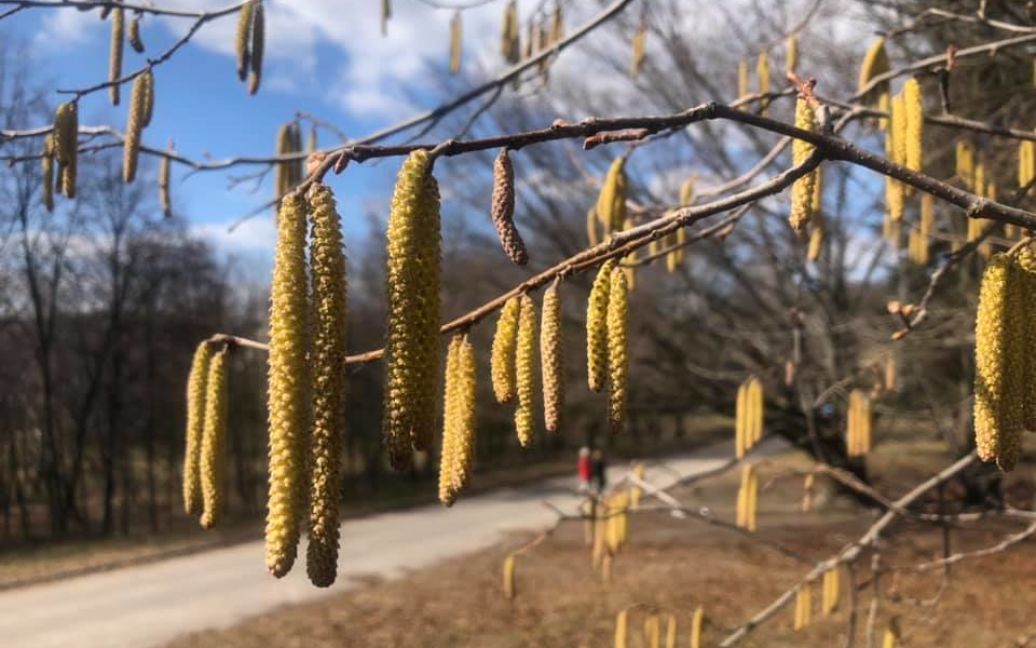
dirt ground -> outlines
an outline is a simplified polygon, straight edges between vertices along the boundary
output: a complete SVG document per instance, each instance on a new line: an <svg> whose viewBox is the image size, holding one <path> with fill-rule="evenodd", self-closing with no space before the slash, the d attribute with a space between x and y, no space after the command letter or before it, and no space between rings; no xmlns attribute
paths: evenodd
<svg viewBox="0 0 1036 648"><path fill-rule="evenodd" d="M713 644L792 585L815 564L863 533L879 513L847 498L834 496L822 482L813 512L801 513L802 477L795 473L809 464L792 453L760 463L759 530L754 538L694 518L678 519L663 511L637 513L631 519L630 542L616 559L609 583L593 571L581 521L564 522L548 539L517 559L517 598L509 601L501 591L503 557L535 536L521 533L498 547L444 563L393 582L369 581L360 589L311 604L285 608L230 629L193 634L175 643L175 648L246 647L414 646L503 648L613 646L614 618L619 610L635 604L630 614L630 647L648 646L640 629L649 612L673 613L679 622L679 646L687 646L690 615L699 604L706 610L705 647ZM945 579L943 572L885 571L879 577L881 594L872 628L877 646L890 620L896 617L902 632L900 645L914 647L1012 647L1020 636L1036 632L1036 542L1028 541L1000 554L956 563ZM867 620L873 594L870 553L855 570L856 604L849 603L847 575L843 573L840 607L831 617L821 618L819 584L813 591L813 623L800 633L792 630L793 605L788 606L741 644L749 646L844 646L852 608L856 610L856 646L866 646ZM879 489L899 495L946 459L935 445L890 443L870 459ZM917 564L943 555L943 530L913 522L898 522L882 544L881 565L886 569ZM682 503L726 521L733 521L738 475L736 471L673 492ZM951 552L987 547L1026 525L1024 521L988 518L950 530ZM1032 492L1019 484L1031 476L1019 476L1010 492ZM657 506L657 501L645 499L644 506Z"/></svg>

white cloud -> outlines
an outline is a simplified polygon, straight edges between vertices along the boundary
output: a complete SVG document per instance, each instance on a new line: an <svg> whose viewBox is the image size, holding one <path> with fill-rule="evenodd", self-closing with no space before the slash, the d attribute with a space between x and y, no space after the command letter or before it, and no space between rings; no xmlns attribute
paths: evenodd
<svg viewBox="0 0 1036 648"><path fill-rule="evenodd" d="M220 250L226 252L241 252L245 253L262 251L268 253L272 248L277 235L273 221L270 215L265 213L253 217L243 222L231 232L229 228L233 221L200 223L193 224L191 228L191 234L211 243Z"/></svg>
<svg viewBox="0 0 1036 648"><path fill-rule="evenodd" d="M38 47L49 50L58 49L62 50L88 42L106 23L99 21L96 12L86 12L70 9L60 9L46 12L41 21L42 25L34 38L34 44Z"/></svg>

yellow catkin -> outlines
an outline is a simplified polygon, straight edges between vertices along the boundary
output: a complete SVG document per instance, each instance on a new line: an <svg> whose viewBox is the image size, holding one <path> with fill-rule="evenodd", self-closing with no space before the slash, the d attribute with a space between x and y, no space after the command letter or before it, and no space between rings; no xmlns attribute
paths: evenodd
<svg viewBox="0 0 1036 648"><path fill-rule="evenodd" d="M645 648L660 648L660 643L661 625L659 616L656 614L651 614L644 620L644 644Z"/></svg>
<svg viewBox="0 0 1036 648"><path fill-rule="evenodd" d="M745 435L747 415L747 386L743 382L738 389L736 400L735 415L735 455L739 460L745 456L747 448Z"/></svg>
<svg viewBox="0 0 1036 648"><path fill-rule="evenodd" d="M449 68L451 74L457 74L461 68L462 48L462 40L463 36L462 25L461 11L456 10L452 18L450 24L450 49Z"/></svg>
<svg viewBox="0 0 1036 648"><path fill-rule="evenodd" d="M665 648L677 648L677 621L675 615L670 614L667 616L666 631Z"/></svg>
<svg viewBox="0 0 1036 648"><path fill-rule="evenodd" d="M1018 183L1019 187L1027 187L1036 177L1036 142L1029 140L1023 140L1019 142L1018 155Z"/></svg>
<svg viewBox="0 0 1036 648"><path fill-rule="evenodd" d="M256 94L260 87L265 44L265 24L264 9L262 1L258 0L255 5L252 17L249 62L250 73L248 90L251 95Z"/></svg>
<svg viewBox="0 0 1036 648"><path fill-rule="evenodd" d="M441 439L439 478L439 501L446 506L451 506L455 500L456 494L456 486L454 482L454 476L456 472L456 448L457 444L456 411L458 400L456 394L458 387L457 378L458 374L460 335L456 335L451 341L447 352L444 376L444 396L443 431Z"/></svg>
<svg viewBox="0 0 1036 648"><path fill-rule="evenodd" d="M53 134L48 134L44 140L41 162L42 198L42 203L49 213L54 210L54 164L55 160L54 139Z"/></svg>
<svg viewBox="0 0 1036 648"><path fill-rule="evenodd" d="M801 504L801 512L808 512L812 510L815 484L815 476L813 473L809 473L804 477L803 486L803 496Z"/></svg>
<svg viewBox="0 0 1036 648"><path fill-rule="evenodd" d="M812 606L811 595L811 583L805 583L797 590L794 629L796 631L802 630L809 626L811 619L811 610Z"/></svg>
<svg viewBox="0 0 1036 648"><path fill-rule="evenodd" d="M680 206L686 206L692 204L694 200L696 177L692 175L681 184L679 194Z"/></svg>
<svg viewBox="0 0 1036 648"><path fill-rule="evenodd" d="M587 212L586 221L586 227L589 245L592 247L597 245L600 241L600 236L598 232L598 219L595 208L591 207Z"/></svg>
<svg viewBox="0 0 1036 648"><path fill-rule="evenodd" d="M798 38L797 34L791 34L787 40L786 46L785 65L786 73L792 74L796 73L796 71L798 60Z"/></svg>
<svg viewBox="0 0 1036 648"><path fill-rule="evenodd" d="M749 93L749 66L747 61L741 60L738 65L737 76L737 93L738 97L746 97Z"/></svg>
<svg viewBox="0 0 1036 648"><path fill-rule="evenodd" d="M607 323L609 298L612 271L616 265L612 259L602 265L594 281L588 300L586 320L588 386L592 391L599 392L603 390L607 379L608 357L608 328Z"/></svg>
<svg viewBox="0 0 1036 648"><path fill-rule="evenodd" d="M898 620L896 617L890 619L883 635L882 648L895 648L900 636L900 630Z"/></svg>
<svg viewBox="0 0 1036 648"><path fill-rule="evenodd" d="M630 70L630 75L635 78L639 75L642 69L645 58L646 37L647 33L645 24L641 22L633 36L632 41L632 58Z"/></svg>
<svg viewBox="0 0 1036 648"><path fill-rule="evenodd" d="M599 569L607 548L606 544L607 520L601 516L607 513L605 505L597 504L595 510L595 518L593 524L593 540L591 552L591 562L594 569Z"/></svg>
<svg viewBox="0 0 1036 648"><path fill-rule="evenodd" d="M237 66L237 73L240 80L244 81L247 77L249 69L250 48L250 38L253 12L255 3L253 0L244 4L239 11L238 19L235 38L235 47Z"/></svg>
<svg viewBox="0 0 1036 648"><path fill-rule="evenodd" d="M128 183L134 180L136 174L140 143L146 107L146 79L142 75L135 78L132 88L124 143L123 162L123 180Z"/></svg>
<svg viewBox="0 0 1036 648"><path fill-rule="evenodd" d="M411 154L401 167L394 192L387 230L387 265L386 276L388 311L386 350L386 379L383 427L392 465L399 471L411 466L413 448L428 449L434 438L435 411L439 361L440 261L440 200L438 186L431 172L431 159L427 151L420 150Z"/></svg>
<svg viewBox="0 0 1036 648"><path fill-rule="evenodd" d="M537 326L535 305L531 297L526 294L520 298L516 350L515 348L515 366L517 402L514 415L516 435L522 448L531 446L535 429L534 397L535 389L536 331Z"/></svg>
<svg viewBox="0 0 1036 648"><path fill-rule="evenodd" d="M753 447L762 439L764 428L765 411L764 406L764 391L762 383L758 378L753 376L749 381L748 394L751 405L750 433L748 436L749 448Z"/></svg>
<svg viewBox="0 0 1036 648"><path fill-rule="evenodd" d="M517 596L516 583L516 554L509 554L505 559L503 565L503 590L506 598L513 600Z"/></svg>
<svg viewBox="0 0 1036 648"><path fill-rule="evenodd" d="M614 638L614 648L628 648L628 610L623 608L616 616Z"/></svg>
<svg viewBox="0 0 1036 648"><path fill-rule="evenodd" d="M150 125L153 116L155 97L155 89L154 87L155 81L153 72L149 69L143 73L143 88L142 86L143 99L142 128Z"/></svg>
<svg viewBox="0 0 1036 648"><path fill-rule="evenodd" d="M920 172L923 168L923 141L924 123L923 100L922 90L920 84L916 78L910 78L904 84L902 92L904 104L905 138L905 158L903 162L908 169Z"/></svg>
<svg viewBox="0 0 1036 648"><path fill-rule="evenodd" d="M494 178L491 202L491 217L496 230L501 246L511 261L518 265L526 265L529 259L526 247L514 222L515 196L514 174L513 167L507 148L502 148L494 162L493 172Z"/></svg>
<svg viewBox="0 0 1036 648"><path fill-rule="evenodd" d="M619 229L626 220L626 211L627 183L625 171L625 157L619 157L613 161L604 179L596 207L596 213L606 235Z"/></svg>
<svg viewBox="0 0 1036 648"><path fill-rule="evenodd" d="M451 506L459 493L469 482L473 463L476 427L475 422L475 396L476 384L474 350L466 334L457 334L451 341L448 352L445 374L445 388L441 461L439 477L439 498L444 505Z"/></svg>
<svg viewBox="0 0 1036 648"><path fill-rule="evenodd" d="M1024 380L1024 373L1016 370L1021 363L1013 353L1024 343L1024 329L1016 329L1015 322L1019 310L1016 298L1022 277L1007 255L999 254L991 258L984 272L981 285L975 331L976 345L975 355L974 416L975 439L979 457L984 461L996 461L1013 465L1013 457L1005 454L1005 450L1016 450L1018 433L1024 418L1023 406L1024 398L1012 398L1017 387L1015 377L1020 374Z"/></svg>
<svg viewBox="0 0 1036 648"><path fill-rule="evenodd" d="M548 432L557 432L560 428L564 402L564 351L562 341L561 303L557 284L548 288L544 294L541 319L540 348L545 427Z"/></svg>
<svg viewBox="0 0 1036 648"><path fill-rule="evenodd" d="M738 494L736 516L736 525L741 528L745 529L749 529L751 525L751 492L754 476L754 466L751 464L745 464L742 468L740 483Z"/></svg>
<svg viewBox="0 0 1036 648"><path fill-rule="evenodd" d="M505 303L500 312L492 344L491 363L491 378L495 397L498 403L509 403L515 398L515 350L517 341L518 321L520 306L520 301L518 297L512 297Z"/></svg>
<svg viewBox="0 0 1036 648"><path fill-rule="evenodd" d="M886 155L889 160L900 165L904 162L906 148L903 136L905 132L904 103L902 95L898 93L892 100L891 104L889 125L886 137ZM903 216L905 197L905 190L903 184L886 175L886 210L892 222L899 223Z"/></svg>
<svg viewBox="0 0 1036 648"><path fill-rule="evenodd" d="M193 357L187 384L187 406L183 476L183 496L185 512L189 515L199 515L202 511L202 500L200 470L200 460L205 421L207 386L209 367L213 354L211 346L204 341L197 346Z"/></svg>
<svg viewBox="0 0 1036 648"><path fill-rule="evenodd" d="M759 487L758 480L758 476L753 469L750 475L746 500L746 527L748 531L755 532L757 528L758 491Z"/></svg>
<svg viewBox="0 0 1036 648"><path fill-rule="evenodd" d="M77 102L65 102L56 108L53 134L54 138L54 148L57 157L61 193L68 198L74 198L76 194L77 164L78 152L78 113Z"/></svg>
<svg viewBox="0 0 1036 648"><path fill-rule="evenodd" d="M768 52L764 52L758 54L756 68L757 89L758 95L765 95L770 92L771 78L769 56ZM768 100L762 100L760 114L765 115L767 111Z"/></svg>
<svg viewBox="0 0 1036 648"><path fill-rule="evenodd" d="M834 613L838 609L840 596L840 573L837 567L834 567L825 572L823 579L824 587L824 595L822 612L824 616L828 616Z"/></svg>
<svg viewBox="0 0 1036 648"><path fill-rule="evenodd" d="M281 577L288 573L295 560L300 530L304 492L305 459L304 455L310 422L308 339L308 315L306 269L306 220L304 199L291 194L282 201L277 220L278 234L274 260L269 323L268 391L269 439L269 491L266 527L266 566L273 575Z"/></svg>
<svg viewBox="0 0 1036 648"><path fill-rule="evenodd" d="M807 249L807 260L814 262L818 260L822 252L824 239L824 227L819 223L817 226L813 227L810 233L809 243Z"/></svg>
<svg viewBox="0 0 1036 648"><path fill-rule="evenodd" d="M792 188L792 203L789 223L794 231L801 234L805 231L812 218L813 212L813 200L816 178L813 171L794 181ZM813 110L805 99L799 98L796 103L795 118L795 126L803 130L814 131L816 127L816 120ZM811 154L814 147L809 143L799 139L794 139L792 143L793 161L794 165L801 165Z"/></svg>
<svg viewBox="0 0 1036 648"><path fill-rule="evenodd" d="M1019 252L1017 260L1021 287L1017 294L1021 297L1017 307L1025 320L1032 322L1036 316L1036 253L1030 248L1025 248ZM1030 387L1024 390L1022 397L1023 425L1028 431L1036 431L1036 391ZM1036 358L1030 353L1022 353L1023 384L1031 386L1036 384ZM1026 326L1023 333L1025 349L1036 348L1036 327Z"/></svg>
<svg viewBox="0 0 1036 648"><path fill-rule="evenodd" d="M118 81L122 75L122 67L124 43L124 11L122 7L117 6L112 10L111 21L110 48L109 59L109 71L108 80L110 84L109 91L111 103L115 106L119 105L120 99L120 85Z"/></svg>
<svg viewBox="0 0 1036 648"><path fill-rule="evenodd" d="M885 359L884 368L883 384L885 391L895 391L897 384L897 364L895 356L890 353Z"/></svg>
<svg viewBox="0 0 1036 648"><path fill-rule="evenodd" d="M963 183L966 188L971 189L973 185L974 173L974 150L971 144L963 139L956 142L955 151L955 174Z"/></svg>
<svg viewBox="0 0 1036 648"><path fill-rule="evenodd" d="M209 364L209 370L206 384L205 413L199 465L203 506L200 521L202 528L213 528L221 518L225 501L226 445L226 435L228 404L227 360L229 355L229 351L225 348L213 356Z"/></svg>
<svg viewBox="0 0 1036 648"><path fill-rule="evenodd" d="M128 25L127 40L136 53L143 53L145 49L140 32L140 16L135 16Z"/></svg>
<svg viewBox="0 0 1036 648"><path fill-rule="evenodd" d="M625 424L627 403L628 351L628 287L626 274L616 267L611 274L607 311L608 380L609 388L609 421L611 433L621 432Z"/></svg>
<svg viewBox="0 0 1036 648"><path fill-rule="evenodd" d="M704 626L704 610L703 606L697 607L692 615L691 624L691 630L689 640L690 648L702 648L702 638Z"/></svg>
<svg viewBox="0 0 1036 648"><path fill-rule="evenodd" d="M327 588L336 580L338 559L341 458L343 437L345 433L345 338L347 299L346 265L340 217L330 188L319 182L310 191L309 202L312 225L310 249L313 341L313 348L310 357L313 375L313 422L309 447L309 540L307 558L307 572L314 585Z"/></svg>
<svg viewBox="0 0 1036 648"><path fill-rule="evenodd" d="M171 197L170 187L171 179L171 163L169 157L164 156L160 159L158 177L159 199L163 214L167 217L172 216Z"/></svg>
<svg viewBox="0 0 1036 648"><path fill-rule="evenodd" d="M885 38L881 37L874 41L868 49L863 60L860 71L858 85L858 92L863 92L875 77L889 71L889 61L885 47ZM876 93L887 93L887 83L879 84L880 88L875 88Z"/></svg>

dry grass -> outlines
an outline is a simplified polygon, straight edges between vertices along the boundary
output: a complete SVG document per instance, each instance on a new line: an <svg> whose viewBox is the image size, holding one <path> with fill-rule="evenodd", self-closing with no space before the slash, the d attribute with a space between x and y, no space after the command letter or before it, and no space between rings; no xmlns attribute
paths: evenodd
<svg viewBox="0 0 1036 648"><path fill-rule="evenodd" d="M632 521L630 544L616 560L612 582L604 583L592 570L580 522L567 523L547 541L519 559L517 573L518 598L510 602L501 593L500 573L504 556L532 536L515 537L501 546L441 564L396 582L370 582L355 591L310 604L286 608L226 630L200 633L175 642L176 648L228 647L433 646L496 648L612 645L614 614L625 606L637 604L675 613L681 625L679 645L685 646L689 617L696 605L704 605L709 619L705 645L709 645L794 583L812 566L864 531L876 514L846 500L820 493L817 512L799 513L801 478L781 478L807 463L790 455L762 463L760 470L761 483L768 486L760 495L760 538L806 557L801 562L731 531L692 520L677 520L662 512L636 514ZM949 584L939 595L942 572L887 574L880 579L883 593L875 631L879 635L890 616L899 615L904 632L903 645L914 647L1005 646L1021 633L1036 630L1030 611L1036 603L1036 547L1028 543L998 556L967 561L954 567ZM847 628L848 610L844 584L840 610L830 619L819 619L819 589L814 594L814 624L801 633L792 632L792 605L751 636L744 646L842 646ZM941 556L941 532L903 522L895 527L882 558L884 566L907 565ZM880 488L895 494L942 459L936 446L916 446L908 467L901 464L902 453L892 449L875 458ZM732 520L737 478L735 472L675 493L692 507L706 506L719 519ZM987 520L952 534L954 552L989 545L1020 524L1002 520ZM640 646L644 607L631 612L630 646ZM869 604L871 588L860 589L861 617ZM858 583L868 584L872 578L868 567L857 574Z"/></svg>

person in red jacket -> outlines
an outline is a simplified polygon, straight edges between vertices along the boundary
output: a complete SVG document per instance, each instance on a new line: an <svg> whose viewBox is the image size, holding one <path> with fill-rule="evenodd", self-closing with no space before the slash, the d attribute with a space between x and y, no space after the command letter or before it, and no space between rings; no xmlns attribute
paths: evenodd
<svg viewBox="0 0 1036 648"><path fill-rule="evenodd" d="M589 448L584 446L579 450L578 467L579 492L588 492L590 489L590 485L592 477L592 469Z"/></svg>

